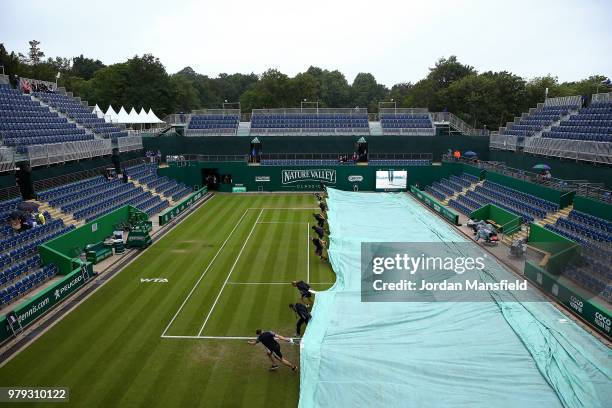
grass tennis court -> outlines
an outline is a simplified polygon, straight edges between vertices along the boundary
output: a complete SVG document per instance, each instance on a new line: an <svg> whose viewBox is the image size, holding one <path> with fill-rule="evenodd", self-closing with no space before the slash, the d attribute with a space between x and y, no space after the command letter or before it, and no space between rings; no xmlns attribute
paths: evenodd
<svg viewBox="0 0 612 408"><path fill-rule="evenodd" d="M287 336L294 336L296 317L287 305L299 299L297 290L289 284L294 279L308 280L316 290L323 290L333 285L334 275L329 265L314 257L309 238L317 200L308 194L256 195L219 195L213 198L146 251L124 270L51 329L0 369L0 382L6 386L65 386L71 389L70 404L74 406L219 406L260 405L297 406L300 376L283 367L276 372L267 372L269 363L261 347L249 346L242 337L253 337L255 328L271 329ZM299 363L299 347L284 343L281 348L289 360ZM166 278L168 282L153 282L154 278Z"/></svg>

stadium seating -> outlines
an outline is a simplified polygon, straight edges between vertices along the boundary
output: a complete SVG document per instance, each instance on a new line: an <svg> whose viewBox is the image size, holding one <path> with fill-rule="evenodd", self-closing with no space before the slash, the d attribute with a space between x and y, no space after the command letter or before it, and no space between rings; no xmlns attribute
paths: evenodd
<svg viewBox="0 0 612 408"><path fill-rule="evenodd" d="M612 266L609 261L612 257L612 222L579 211L573 210L565 217L560 218L553 224L548 224L544 227L581 245L581 252L579 258L565 266L563 274L594 294L598 294L607 301L612 303Z"/></svg>
<svg viewBox="0 0 612 408"><path fill-rule="evenodd" d="M37 252L40 245L73 229L75 226L65 226L61 219L52 219L49 213L45 212L46 223L24 231L17 232L13 230L7 222L10 213L14 212L21 199L17 198L0 202L0 209L4 215L0 223L0 307L6 305L50 278L57 272L54 266L48 266L42 269L42 262Z"/></svg>
<svg viewBox="0 0 612 408"><path fill-rule="evenodd" d="M534 109L529 114L525 115L517 122L509 124L506 128L501 130L499 134L512 135L526 137L531 137L548 127L555 122L560 120L562 117L579 108L579 106L574 104L570 104L566 105L545 105Z"/></svg>
<svg viewBox="0 0 612 408"><path fill-rule="evenodd" d="M418 166L426 166L431 165L431 161L422 159L372 159L367 162L374 165L397 165Z"/></svg>
<svg viewBox="0 0 612 408"><path fill-rule="evenodd" d="M369 134L369 128L368 115L365 110L342 113L270 113L258 112L254 109L251 121L251 135L268 134L289 134L293 133L297 134L304 133L333 134L338 133L361 134Z"/></svg>
<svg viewBox="0 0 612 408"><path fill-rule="evenodd" d="M90 108L84 105L77 100L67 95L55 93L38 92L34 94L43 101L54 108L63 113L81 125L106 138L115 139L119 137L129 136L127 132L123 131L116 126L107 122L93 113Z"/></svg>
<svg viewBox="0 0 612 408"><path fill-rule="evenodd" d="M590 141L603 142L612 142L612 101L603 101L599 102L595 101L588 107L582 108L577 114L570 116L570 118L562 122L557 126L552 127L550 131L543 132L542 136L547 138L566 139Z"/></svg>
<svg viewBox="0 0 612 408"><path fill-rule="evenodd" d="M107 180L103 177L95 177L76 182L52 189L37 193L38 198L47 202L52 206L60 208L64 212L71 213L74 218L88 222L117 209L125 205L131 205L145 212L151 216L167 207L168 202L131 183L124 183L119 179Z"/></svg>
<svg viewBox="0 0 612 408"><path fill-rule="evenodd" d="M93 134L86 133L85 129L79 128L73 123L69 123L66 118L61 117L47 108L32 100L30 96L22 94L20 91L5 87L0 87L0 136L4 145L17 147L19 151L25 151L24 146L40 144L60 143L72 141L91 140L95 138Z"/></svg>
<svg viewBox="0 0 612 408"><path fill-rule="evenodd" d="M435 129L429 113L385 113L380 115L380 121L384 134L426 134L431 135L435 134Z"/></svg>
<svg viewBox="0 0 612 408"><path fill-rule="evenodd" d="M40 285L57 274L57 268L55 265L51 264L40 267L37 262L32 264L38 266L36 269L30 268L26 275L21 274L22 278L9 285L0 289L0 307L4 306ZM14 272L10 270L0 272L0 283L4 277L5 279L12 276Z"/></svg>
<svg viewBox="0 0 612 408"><path fill-rule="evenodd" d="M173 201L177 201L191 193L191 189L185 185L167 177L161 177L157 176L156 167L146 164L141 164L127 169L128 175L137 180L139 183L144 184L149 188L172 199Z"/></svg>
<svg viewBox="0 0 612 408"><path fill-rule="evenodd" d="M222 134L235 135L237 131L240 119L240 114L212 114L193 114L188 124L187 129L189 133L208 134Z"/></svg>
<svg viewBox="0 0 612 408"><path fill-rule="evenodd" d="M559 209L557 204L526 193L515 190L490 181L485 181L482 185L478 186L472 191L467 191L466 194L449 201L449 205L454 208L467 215L476 209L487 204L494 204L499 207L507 210L521 217L524 222L531 222L537 219L546 217L547 213L556 211ZM427 190L433 195L442 200L452 195L466 187L465 182L473 182L478 179L474 176L464 174L461 178L455 177L432 184Z"/></svg>

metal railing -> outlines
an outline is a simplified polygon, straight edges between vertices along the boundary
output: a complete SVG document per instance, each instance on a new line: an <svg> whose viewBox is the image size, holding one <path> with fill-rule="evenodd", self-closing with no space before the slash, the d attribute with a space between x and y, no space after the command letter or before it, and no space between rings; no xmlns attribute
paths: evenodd
<svg viewBox="0 0 612 408"><path fill-rule="evenodd" d="M461 119L455 115L449 112L435 112L431 113L434 123L446 123L453 127L463 134L481 136L488 136L492 133L487 129L478 129L474 128Z"/></svg>
<svg viewBox="0 0 612 408"><path fill-rule="evenodd" d="M596 163L612 164L612 143L580 140L562 139L542 137L534 137L530 138L525 138L524 149L525 152L533 154L563 158Z"/></svg>
<svg viewBox="0 0 612 408"><path fill-rule="evenodd" d="M426 160L433 161L433 153L371 153L367 156L369 160L385 159L398 160Z"/></svg>
<svg viewBox="0 0 612 408"><path fill-rule="evenodd" d="M117 145L119 152L124 152L138 150L142 150L143 148L142 139L142 135L135 135L133 136L121 137L116 139Z"/></svg>
<svg viewBox="0 0 612 408"><path fill-rule="evenodd" d="M247 162L249 155L192 155L188 154L186 155L177 156L184 159L176 161L191 161L214 162L224 162L222 161L231 162Z"/></svg>
<svg viewBox="0 0 612 408"><path fill-rule="evenodd" d="M383 114L418 114L429 113L428 109L426 108L399 108L393 107L395 108L379 108L379 113L378 111L379 116Z"/></svg>
<svg viewBox="0 0 612 408"><path fill-rule="evenodd" d="M456 159L444 153L442 160L446 162L460 162L472 165L478 168L499 173L510 177L538 184L564 192L575 191L577 192L582 191L586 193L590 192L595 195L597 190L601 190L602 195L605 192L603 183L593 183L583 179L569 180L552 177L548 178L541 175L541 174L526 170L518 169L506 166L503 162L484 161L476 159L462 158Z"/></svg>
<svg viewBox="0 0 612 408"><path fill-rule="evenodd" d="M608 204L612 204L612 190L605 189L603 185L599 186L595 185L595 182L590 184L585 184L579 186L576 192L577 195L583 196L599 200Z"/></svg>
<svg viewBox="0 0 612 408"><path fill-rule="evenodd" d="M370 131L369 127L365 128L347 128L349 129L340 128L334 129L324 128L252 128L251 126L249 135L252 136L366 136L370 135Z"/></svg>
<svg viewBox="0 0 612 408"><path fill-rule="evenodd" d="M259 156L261 160L334 160L339 162L342 155L350 159L353 153L263 153Z"/></svg>
<svg viewBox="0 0 612 408"><path fill-rule="evenodd" d="M608 102L612 101L612 92L608 92L606 93L602 93L594 94L593 93L591 102Z"/></svg>
<svg viewBox="0 0 612 408"><path fill-rule="evenodd" d="M37 166L61 163L68 161L77 160L107 155L111 154L112 150L112 142L108 139L97 139L93 140L78 141L40 145L32 145L27 147L27 159L32 167Z"/></svg>
<svg viewBox="0 0 612 408"><path fill-rule="evenodd" d="M345 114L351 115L353 114L364 115L368 114L367 108L355 107L357 108L286 108L264 109L252 109L252 116L273 114L278 115L307 114L322 114L326 115L333 114Z"/></svg>
<svg viewBox="0 0 612 408"><path fill-rule="evenodd" d="M201 109L197 110L193 110L190 115L220 115L231 116L240 115L240 110L238 109Z"/></svg>
<svg viewBox="0 0 612 408"><path fill-rule="evenodd" d="M11 186L2 188L0 190L0 201L8 200L13 198L20 197L21 195L19 188L16 184L15 186Z"/></svg>
<svg viewBox="0 0 612 408"><path fill-rule="evenodd" d="M551 98L547 98L544 103L544 106L582 106L582 98L579 94L575 96L570 96Z"/></svg>

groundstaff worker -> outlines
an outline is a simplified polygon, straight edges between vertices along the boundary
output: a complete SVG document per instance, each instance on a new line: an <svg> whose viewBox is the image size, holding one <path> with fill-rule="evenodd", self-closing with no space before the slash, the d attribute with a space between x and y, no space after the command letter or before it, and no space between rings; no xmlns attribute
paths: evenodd
<svg viewBox="0 0 612 408"><path fill-rule="evenodd" d="M293 304L289 304L289 308L295 312L299 319L296 324L296 337L301 337L301 327L304 323L308 324L309 321L312 317L306 306L300 303Z"/></svg>
<svg viewBox="0 0 612 408"><path fill-rule="evenodd" d="M278 364L276 364L275 358L291 369L293 371L297 371L297 366L293 364L282 356L280 345L277 340L278 339L293 343L292 339L284 337L271 331L263 331L260 329L256 329L257 339L248 341L249 344L254 345L260 343L266 348L266 353L273 365L269 368L270 371L278 369Z"/></svg>
<svg viewBox="0 0 612 408"><path fill-rule="evenodd" d="M327 260L327 259L323 254L323 249L326 244L326 241L316 237L312 237L312 241L315 247L315 254L320 257L321 260Z"/></svg>
<svg viewBox="0 0 612 408"><path fill-rule="evenodd" d="M324 237L325 232L324 229L318 226L312 226L311 228L313 229L320 239L323 239Z"/></svg>
<svg viewBox="0 0 612 408"><path fill-rule="evenodd" d="M301 298L304 303L308 305L312 305L312 293L310 287L310 285L301 280L299 281L294 281L292 282L292 286L296 287L300 293L301 294Z"/></svg>

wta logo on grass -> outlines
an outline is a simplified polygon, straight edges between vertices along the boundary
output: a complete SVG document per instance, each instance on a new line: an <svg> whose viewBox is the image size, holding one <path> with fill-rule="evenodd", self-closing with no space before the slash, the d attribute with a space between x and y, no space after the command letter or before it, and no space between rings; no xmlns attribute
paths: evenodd
<svg viewBox="0 0 612 408"><path fill-rule="evenodd" d="M336 170L330 169L304 169L300 170L282 170L282 184L289 184L304 181L317 181L329 183L336 183Z"/></svg>

